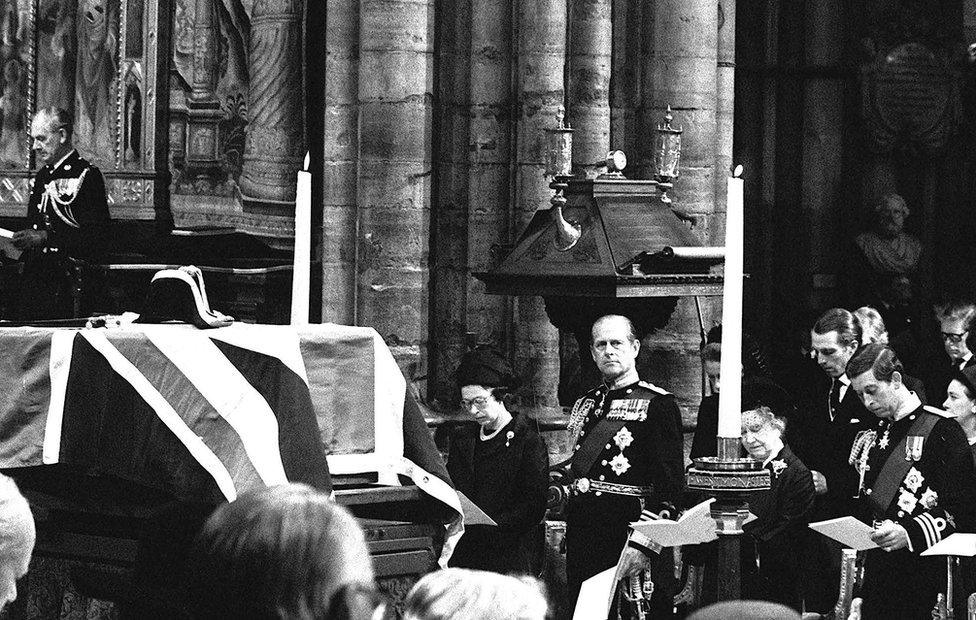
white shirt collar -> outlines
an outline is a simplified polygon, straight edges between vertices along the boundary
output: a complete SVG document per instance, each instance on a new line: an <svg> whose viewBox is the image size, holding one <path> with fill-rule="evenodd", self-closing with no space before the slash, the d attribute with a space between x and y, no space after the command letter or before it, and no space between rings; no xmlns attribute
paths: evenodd
<svg viewBox="0 0 976 620"><path fill-rule="evenodd" d="M908 396L902 403L898 410L892 418L892 421L896 421L905 417L922 406L922 404L918 396L913 392L909 391Z"/></svg>

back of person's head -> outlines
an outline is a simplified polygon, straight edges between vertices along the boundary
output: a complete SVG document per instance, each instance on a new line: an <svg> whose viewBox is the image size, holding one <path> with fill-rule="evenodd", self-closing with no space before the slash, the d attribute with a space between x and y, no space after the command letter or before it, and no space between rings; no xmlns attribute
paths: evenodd
<svg viewBox="0 0 976 620"><path fill-rule="evenodd" d="M822 335L832 332L837 332L839 343L843 345L854 343L860 345L862 341L862 331L861 324L852 312L842 308L831 308L824 312L818 319L811 330L815 333Z"/></svg>
<svg viewBox="0 0 976 620"><path fill-rule="evenodd" d="M953 319L962 320L966 329L970 328L976 318L976 304L969 301L955 300L936 305L934 309L937 320L942 321L946 319Z"/></svg>
<svg viewBox="0 0 976 620"><path fill-rule="evenodd" d="M0 474L0 608L17 598L16 580L26 574L36 540L36 532L34 520L28 503L19 490L15 482L7 476Z"/></svg>
<svg viewBox="0 0 976 620"><path fill-rule="evenodd" d="M742 331L741 336L741 358L742 370L745 376L753 377L760 376L769 376L769 371L767 357L760 343L748 332ZM701 351L703 361L710 361L721 362L721 346L723 329L721 324L716 324L707 332L705 343Z"/></svg>
<svg viewBox="0 0 976 620"><path fill-rule="evenodd" d="M323 493L303 484L284 484L241 494L235 501L222 505L211 515L196 538L188 563L187 580L189 615L198 618L352 619L369 618L375 608L373 571L362 531L350 513Z"/></svg>
<svg viewBox="0 0 976 620"><path fill-rule="evenodd" d="M404 620L545 620L547 611L547 603L543 589L539 581L531 577L515 577L484 571L455 568L450 568L431 573L423 577L410 591L404 601Z"/></svg>
<svg viewBox="0 0 976 620"><path fill-rule="evenodd" d="M905 369L894 351L886 345L878 343L873 343L860 348L847 363L846 370L847 376L852 379L866 372L871 371L874 378L880 381L891 382L894 372L899 372L903 378Z"/></svg>
<svg viewBox="0 0 976 620"><path fill-rule="evenodd" d="M798 612L784 605L767 601L751 600L733 600L719 602L697 610L689 616L689 620L724 620L728 619L745 620L800 620L801 616Z"/></svg>
<svg viewBox="0 0 976 620"><path fill-rule="evenodd" d="M853 314L860 324L862 329L862 340L861 344L879 343L884 344L888 344L888 333L882 317L876 309L870 306L862 306L854 311Z"/></svg>

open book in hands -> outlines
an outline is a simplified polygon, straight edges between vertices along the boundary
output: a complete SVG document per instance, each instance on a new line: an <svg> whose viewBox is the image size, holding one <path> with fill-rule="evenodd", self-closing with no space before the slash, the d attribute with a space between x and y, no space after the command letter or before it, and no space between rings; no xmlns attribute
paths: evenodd
<svg viewBox="0 0 976 620"><path fill-rule="evenodd" d="M709 542L717 539L715 519L711 516L710 508L714 498L705 501L685 511L676 521L668 519L646 520L630 523L633 531L644 536L661 547L671 547Z"/></svg>

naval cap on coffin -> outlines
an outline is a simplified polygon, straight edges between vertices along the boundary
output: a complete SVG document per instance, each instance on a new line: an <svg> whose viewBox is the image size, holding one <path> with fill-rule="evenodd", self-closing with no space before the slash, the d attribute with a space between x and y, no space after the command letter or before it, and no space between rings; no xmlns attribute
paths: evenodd
<svg viewBox="0 0 976 620"><path fill-rule="evenodd" d="M200 328L214 328L230 325L235 319L210 308L203 280L203 275L200 269L192 265L178 268L161 270L153 276L140 316L135 322L140 323L160 323L172 321L179 321L192 324Z"/></svg>

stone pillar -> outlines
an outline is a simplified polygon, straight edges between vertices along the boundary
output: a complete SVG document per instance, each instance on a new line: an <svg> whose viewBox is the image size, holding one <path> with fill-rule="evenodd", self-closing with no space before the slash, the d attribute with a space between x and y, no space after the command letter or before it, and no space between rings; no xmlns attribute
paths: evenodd
<svg viewBox="0 0 976 620"><path fill-rule="evenodd" d="M718 14L716 3L708 0L656 0L654 15L653 81L649 86L652 99L644 109L644 127L648 129L662 122L666 107L670 105L674 111L673 126L683 127L680 176L675 182L673 193L677 206L681 211L703 219L705 224L714 210L716 163L715 159ZM650 149L649 158L653 160L654 139L644 142ZM704 233L707 227L701 225L698 232Z"/></svg>
<svg viewBox="0 0 976 620"><path fill-rule="evenodd" d="M272 214L283 215L293 213L297 170L301 168L305 153L304 126L304 88L302 72L302 18L304 6L302 0L266 0L255 3L251 12L249 55L248 122L240 184L246 207Z"/></svg>
<svg viewBox="0 0 976 620"><path fill-rule="evenodd" d="M523 230L537 209L549 207L552 193L544 176L546 135L545 129L556 127L556 111L564 100L563 74L565 59L566 19L566 0L521 0L516 3L518 14L518 61L517 74L519 103L515 165L515 230ZM555 408L557 404L559 338L557 331L549 321L542 299L536 296L521 296L516 299L514 314L515 370L525 383L521 393L524 408L538 412Z"/></svg>
<svg viewBox="0 0 976 620"><path fill-rule="evenodd" d="M357 318L359 325L372 326L386 339L402 367L422 361L428 335L428 251L430 202L433 63L431 30L434 0L361 0L360 5L359 104L360 132L357 200L359 208Z"/></svg>
<svg viewBox="0 0 976 620"><path fill-rule="evenodd" d="M807 264L811 278L813 307L825 308L836 304L838 252L844 249L836 242L843 237L836 232L843 229L838 220L840 208L849 209L849 204L839 204L844 140L844 78L840 76L812 75L805 79L803 88L802 171L802 210L808 225L811 252ZM806 3L804 18L804 61L807 67L840 67L844 60L844 45L848 38L842 35L846 27L843 3L838 0Z"/></svg>
<svg viewBox="0 0 976 620"><path fill-rule="evenodd" d="M718 7L716 94L715 114L716 122L714 157L715 181L714 212L725 212L727 195L727 177L733 163L733 135L735 63L735 20L736 0L720 0ZM709 242L715 245L724 245L724 229L720 234L716 226L711 226ZM758 170L749 170L745 177L747 183L756 183Z"/></svg>
<svg viewBox="0 0 976 620"><path fill-rule="evenodd" d="M215 18L213 0L195 0L193 35L193 57L191 90L187 99L187 142L186 175L198 182L212 186L217 180L221 167L219 139L219 123L223 116L216 93L219 26Z"/></svg>
<svg viewBox="0 0 976 620"><path fill-rule="evenodd" d="M468 177L470 136L472 113L470 102L470 60L471 32L476 26L472 19L470 0L457 0L439 5L436 17L438 107L434 114L433 131L437 161L434 172L436 181L431 226L430 332L437 335L429 340L428 394L431 400L456 411L456 394L453 375L465 350L467 325L468 255L468 212L470 197Z"/></svg>
<svg viewBox="0 0 976 620"><path fill-rule="evenodd" d="M569 120L575 131L573 135L573 167L575 172L594 179L601 171L599 163L605 160L610 144L610 111L609 98L612 42L611 0L570 0L568 25L570 29L568 57L567 111Z"/></svg>
<svg viewBox="0 0 976 620"><path fill-rule="evenodd" d="M203 102L210 103L216 101L217 69L218 48L216 44L217 31L214 16L213 0L196 0L195 4L193 34L193 43L194 47L192 81L189 99L193 102Z"/></svg>
<svg viewBox="0 0 976 620"><path fill-rule="evenodd" d="M663 119L667 105L675 111L672 126L683 128L680 173L670 194L674 200L674 209L693 220L692 231L703 244L709 244L713 233L719 239L723 238L724 226L715 221L716 169L716 117L718 73L718 5L710 0L655 0L650 24L644 23L653 32L651 66L645 81L642 124L645 150L640 159L651 164L649 172L653 177L654 129ZM642 356L647 379L676 393L685 422L691 424L699 399L701 380L699 320L693 297L681 297L667 326L645 339L646 356ZM712 322L706 301L706 328Z"/></svg>
<svg viewBox="0 0 976 620"><path fill-rule="evenodd" d="M511 231L512 143L512 114L514 106L512 91L512 0L472 0L471 12L470 99L471 108L469 188L470 208L468 214L468 264L471 272L488 271L502 254L501 250L518 231ZM468 330L480 340L494 343L503 351L509 350L511 338L512 300L509 296L485 295L482 281L469 277L468 300Z"/></svg>
<svg viewBox="0 0 976 620"><path fill-rule="evenodd" d="M641 5L640 0L612 0L612 42L610 110L610 148L624 151L630 160L629 164L628 177L637 169L637 154L636 145L640 139L636 116L639 103L640 91L641 46L642 30L640 25Z"/></svg>
<svg viewBox="0 0 976 620"><path fill-rule="evenodd" d="M350 325L356 323L355 311L356 287L357 175L359 141L358 120L358 96L359 0L327 0L324 112L322 251L322 321Z"/></svg>

